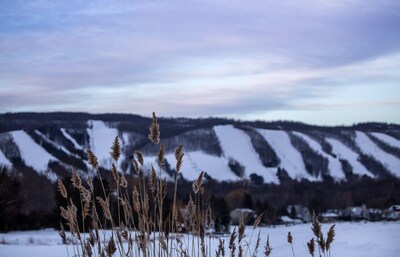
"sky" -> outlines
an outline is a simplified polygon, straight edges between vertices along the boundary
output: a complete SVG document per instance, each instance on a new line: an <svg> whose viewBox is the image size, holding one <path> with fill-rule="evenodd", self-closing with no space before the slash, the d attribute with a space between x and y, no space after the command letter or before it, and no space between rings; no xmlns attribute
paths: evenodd
<svg viewBox="0 0 400 257"><path fill-rule="evenodd" d="M81 0L39 0L0 0L0 113L27 111L81 111L95 113L131 113L150 116L152 111L163 117L225 117L243 120L291 120L320 125L347 125L367 121L400 123L400 0L360 0L252 0L248 1L226 0L193 1L183 0L136 1L132 0Z"/></svg>

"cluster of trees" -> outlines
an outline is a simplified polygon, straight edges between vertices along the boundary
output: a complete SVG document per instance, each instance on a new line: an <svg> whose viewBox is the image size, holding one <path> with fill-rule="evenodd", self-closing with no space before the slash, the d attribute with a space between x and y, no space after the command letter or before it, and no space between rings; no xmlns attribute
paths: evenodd
<svg viewBox="0 0 400 257"><path fill-rule="evenodd" d="M318 213L331 209L343 209L350 206L360 206L364 204L369 208L385 209L392 205L400 203L400 180L395 178L383 178L378 180L367 177L355 177L345 182L335 182L331 180L327 180L323 182L310 182L306 180L298 181L287 179L283 181L281 179L281 184L269 184L257 185L253 183L237 182L239 183L219 183L211 181L206 186L208 191L213 195L217 197L223 197L230 209L235 208L250 208L254 210L258 213L264 212L264 222L267 224L272 224L276 222L278 217L284 215L290 215L287 212L287 206L297 204L305 206L311 211L313 210Z"/></svg>
<svg viewBox="0 0 400 257"><path fill-rule="evenodd" d="M326 180L322 182L310 182L306 180L298 181L290 179L285 170L280 168L280 184L264 184L260 176L251 176L251 180L245 180L233 183L229 182L219 182L208 177L204 183L205 189L203 197L205 207L211 204L213 211L213 216L216 226L225 227L229 224L229 212L236 208L249 208L254 210L258 213L264 212L264 223L273 225L281 215L289 215L286 209L288 205L301 204L318 213L330 209L341 209L351 206L359 206L364 204L369 208L386 208L394 204L400 204L400 180L392 177L384 177L377 179L366 177L349 176L347 182L335 182L331 180ZM0 172L0 231L10 230L33 229L48 227L59 227L59 206L65 205L64 200L57 191L55 184L50 183L46 177L39 175L33 170L21 164L18 168L18 173L2 168ZM192 188L192 183L179 178L177 199L179 206L184 207L188 201ZM112 196L112 190L115 186L110 171L101 170L107 192ZM71 186L70 178L67 174L63 180L71 197L79 199L79 192ZM167 188L168 192L166 197L165 214L170 213L168 203L172 203L173 188L171 183ZM128 179L131 191L139 178L131 175ZM110 197L112 209L116 210L117 200ZM95 188L100 189L100 182L95 179ZM53 167L58 170L61 167ZM81 206L77 206L79 211ZM116 211L112 215L117 215Z"/></svg>
<svg viewBox="0 0 400 257"><path fill-rule="evenodd" d="M292 145L299 151L302 156L307 172L311 175L316 177L320 176L323 177L327 175L328 167L328 160L313 149L310 146L307 142L300 137L290 132L289 135Z"/></svg>
<svg viewBox="0 0 400 257"><path fill-rule="evenodd" d="M276 167L280 164L280 160L279 158L273 149L264 137L253 128L252 127L242 126L236 125L235 127L242 130L248 135L255 150L257 152L262 163L265 167Z"/></svg>

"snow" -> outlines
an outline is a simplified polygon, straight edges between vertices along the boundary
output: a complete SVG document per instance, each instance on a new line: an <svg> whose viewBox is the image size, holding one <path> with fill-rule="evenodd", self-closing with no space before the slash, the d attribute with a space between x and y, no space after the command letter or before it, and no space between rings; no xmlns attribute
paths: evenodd
<svg viewBox="0 0 400 257"><path fill-rule="evenodd" d="M278 180L276 176L276 168L269 169L265 168L258 157L258 153L254 150L253 146L249 137L245 132L239 129L234 128L233 125L225 125L223 126L215 126L214 129L219 141L224 155L227 159L232 158L238 162L245 167L245 173L248 178L251 173L256 173L264 178L264 182L269 183L273 182L278 184Z"/></svg>
<svg viewBox="0 0 400 257"><path fill-rule="evenodd" d="M331 138L326 138L325 141L327 141L332 147L332 152L336 155L341 159L347 160L352 167L353 169L353 173L356 174L362 175L373 176L358 160L359 156L359 154L355 152L338 140Z"/></svg>
<svg viewBox="0 0 400 257"><path fill-rule="evenodd" d="M344 257L348 256L355 257L396 257L400 255L400 222L352 223L344 222L346 223L337 223L335 227L336 233L335 238L331 246L331 256L340 257ZM40 231L14 232L0 234L0 257L32 257L63 256L67 257L66 246L62 244L57 231L51 230L42 230ZM272 249L271 256L277 257L292 256L291 248L287 241L287 233L291 232L293 239L293 248L297 257L310 257L306 243L313 237L310 224L299 224L291 226L262 227L255 230L251 238L252 226L248 226L245 232L244 241L246 242L250 241L250 249L253 250L256 243L256 235L260 228L261 242L257 257L265 256L263 252L265 243L268 235ZM218 238L211 239L211 253L215 253L215 250L218 244ZM225 248L229 256L229 237L222 237L225 241ZM322 224L322 230L325 235L332 224ZM74 251L72 245L68 245L70 257ZM244 247L245 253L247 248L245 242Z"/></svg>
<svg viewBox="0 0 400 257"><path fill-rule="evenodd" d="M355 140L356 143L360 149L360 150L366 154L373 156L376 160L380 162L392 173L398 177L400 177L400 160L396 158L396 157L392 155L387 153L379 148L364 132L356 131L356 135Z"/></svg>
<svg viewBox="0 0 400 257"><path fill-rule="evenodd" d="M153 155L145 155L144 157L143 155L144 163L143 167L139 166L141 170L146 176L150 174L151 168L151 166L153 166L156 172L156 174L159 178L159 170L158 161L158 157ZM165 166L163 166L161 177L161 179L165 179L168 181L173 181L173 179L169 174L165 172ZM174 162L173 165L170 161L170 159L167 159L168 154L165 157L170 165L173 170L175 166Z"/></svg>
<svg viewBox="0 0 400 257"><path fill-rule="evenodd" d="M79 145L75 139L69 134L68 133L64 128L62 128L60 129L65 138L66 138L73 143L74 147L77 149L81 150L83 149L81 145Z"/></svg>
<svg viewBox="0 0 400 257"><path fill-rule="evenodd" d="M226 159L216 156L207 154L201 151L195 151L193 152L185 152L185 155L183 157L183 163L179 174L183 176L187 180L192 181L196 180L199 175L202 171L206 172L209 176L216 180L223 181L236 181L241 179L233 173L229 167ZM156 156L144 156L144 172L146 173L150 171L151 165L156 169L158 176L158 165ZM175 171L176 160L174 154L166 154L165 158L170 165L172 170ZM168 180L173 180L173 177L170 176L165 172L161 175Z"/></svg>
<svg viewBox="0 0 400 257"><path fill-rule="evenodd" d="M297 136L298 136L308 143L308 145L315 151L319 154L328 159L328 167L331 176L339 180L341 180L345 179L345 175L342 169L342 167L340 161L332 156L323 151L322 146L316 141L307 135L304 134L299 132L292 132Z"/></svg>
<svg viewBox="0 0 400 257"><path fill-rule="evenodd" d="M121 139L124 145L128 145L130 142L129 133L126 132L122 132L122 136Z"/></svg>
<svg viewBox="0 0 400 257"><path fill-rule="evenodd" d="M110 154L112 145L114 140L118 135L118 130L113 128L109 128L103 121L95 120L89 120L88 122L89 128L87 128L87 132L89 136L90 140L90 147L91 149L97 157L99 161L99 165L109 169L111 166L112 159ZM123 159L123 156L120 157Z"/></svg>
<svg viewBox="0 0 400 257"><path fill-rule="evenodd" d="M228 166L227 161L223 158L216 156L210 155L200 151L196 151L192 152L185 152L183 159L183 163L181 169L179 173L187 180L192 181L196 180L200 173L204 171L215 180L224 181L236 181L240 179L232 172ZM144 159L146 172L151 168L151 164L158 171L158 166L155 156L145 156ZM174 154L168 154L164 156L168 162L173 170L175 171L176 160ZM165 178L169 179L173 178L165 174Z"/></svg>
<svg viewBox="0 0 400 257"><path fill-rule="evenodd" d="M233 173L229 167L227 161L223 158L216 156L206 154L200 151L196 151L194 152L190 152L185 154L183 162L182 171L182 176L190 180L196 179L201 171L205 171L208 175L217 180L224 181L236 181L241 179Z"/></svg>
<svg viewBox="0 0 400 257"><path fill-rule="evenodd" d="M302 220L298 219L293 219L288 216L284 216L280 217L280 220L284 223L300 224L303 223Z"/></svg>
<svg viewBox="0 0 400 257"><path fill-rule="evenodd" d="M288 135L285 131L278 130L274 130L258 129L257 131L264 137L274 150L277 155L281 161L280 166L286 170L291 178L299 179L304 178L315 182L316 178L309 175L305 168L305 166L301 154L293 146Z"/></svg>
<svg viewBox="0 0 400 257"><path fill-rule="evenodd" d="M21 157L24 161L26 165L30 166L36 170L40 174L45 174L51 181L55 181L58 177L52 172L47 172L49 161L57 161L57 159L50 154L33 140L26 132L25 133L23 130L10 132L12 136L14 141L18 147L21 155Z"/></svg>
<svg viewBox="0 0 400 257"><path fill-rule="evenodd" d="M387 135L383 133L375 132L371 132L373 133L369 133L373 136L387 144L393 147L400 148L400 140L397 139L391 136Z"/></svg>
<svg viewBox="0 0 400 257"><path fill-rule="evenodd" d="M201 171L205 171L209 176L216 180L221 181L237 181L242 179L232 172L228 165L228 161L224 157L220 157L208 154L201 151L194 151L192 152L185 152L183 159L183 163L181 168L180 173L186 180L192 181L196 180L199 175ZM145 156L144 158L145 174L149 171L152 164L158 173L158 165L156 156ZM171 169L175 171L176 160L174 154L165 154L165 158L171 166ZM163 178L165 177L167 180L173 178L164 173Z"/></svg>
<svg viewBox="0 0 400 257"><path fill-rule="evenodd" d="M0 151L0 166L12 167L12 163L8 160L1 150Z"/></svg>
<svg viewBox="0 0 400 257"><path fill-rule="evenodd" d="M68 149L67 150L64 146L60 145L53 141L44 134L39 131L40 130L35 130L35 133L41 137L42 139L56 148L60 150L61 150L68 155L72 155L76 157L81 158L75 154L71 153Z"/></svg>

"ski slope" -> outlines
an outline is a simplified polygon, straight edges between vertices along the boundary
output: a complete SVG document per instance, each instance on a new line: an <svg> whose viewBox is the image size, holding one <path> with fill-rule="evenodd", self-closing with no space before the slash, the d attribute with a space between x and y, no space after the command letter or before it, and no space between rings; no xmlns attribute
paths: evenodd
<svg viewBox="0 0 400 257"><path fill-rule="evenodd" d="M46 141L49 145L50 144L57 149L62 150L65 154L74 156L75 157L80 158L79 156L73 153L72 153L66 148L64 146L57 143L53 141L48 137L44 134L37 130L33 131L42 138L42 140Z"/></svg>
<svg viewBox="0 0 400 257"><path fill-rule="evenodd" d="M383 133L375 132L370 133L370 134L379 140L382 141L387 144L393 147L400 148L400 140L399 140L395 138L390 136Z"/></svg>
<svg viewBox="0 0 400 257"><path fill-rule="evenodd" d="M245 167L245 176L248 177L253 173L261 176L264 178L264 182L271 183L271 182L278 183L278 180L276 176L276 168L268 169L262 165L261 161L258 154L254 149L250 139L246 133L239 129L234 128L233 125L222 125L220 126L215 126L214 130L217 136L225 158L228 160L232 158L238 162Z"/></svg>
<svg viewBox="0 0 400 257"><path fill-rule="evenodd" d="M196 180L201 171L204 171L210 176L214 179L221 181L236 181L241 179L237 176L231 171L226 160L221 157L210 155L200 151L193 152L189 152L184 155L182 168L181 173L183 177L189 180ZM169 163L176 164L175 158Z"/></svg>
<svg viewBox="0 0 400 257"><path fill-rule="evenodd" d="M109 128L103 121L93 120L88 121L89 128L87 128L87 132L89 136L90 140L90 147L93 152L97 157L99 161L99 165L106 168L111 169L112 158L110 153L112 145L116 136L118 136L118 130L113 128ZM123 141L121 141L121 148L122 146ZM123 157L121 154L121 160Z"/></svg>
<svg viewBox="0 0 400 257"><path fill-rule="evenodd" d="M281 161L279 166L285 169L288 173L291 178L295 179L299 179L305 178L311 181L315 181L316 178L307 173L301 154L293 146L288 135L285 131L279 130L274 130L258 129L257 131L264 137L274 150L277 155Z"/></svg>
<svg viewBox="0 0 400 257"><path fill-rule="evenodd" d="M340 161L332 156L323 151L322 146L316 141L309 136L299 132L293 132L295 135L301 138L305 141L306 141L309 146L315 151L319 154L328 159L328 167L330 175L337 180L341 180L345 179L345 175L342 169L342 167Z"/></svg>
<svg viewBox="0 0 400 257"><path fill-rule="evenodd" d="M0 166L11 167L12 167L12 163L8 160L1 150L0 151Z"/></svg>
<svg viewBox="0 0 400 257"><path fill-rule="evenodd" d="M209 176L216 180L221 181L236 181L241 179L231 171L225 158L207 154L198 150L193 152L185 152L183 159L183 163L179 174L188 181L192 181L196 180L201 172L202 171L206 172ZM158 176L159 171L158 164L156 156L144 156L144 169L143 171L146 175L150 171L152 164L155 169ZM173 153L165 154L165 158L169 164L172 171L175 172L176 161L175 157ZM171 176L165 172L165 166L163 167L162 178L169 180L173 180L173 176Z"/></svg>
<svg viewBox="0 0 400 257"><path fill-rule="evenodd" d="M66 138L74 145L75 149L83 150L81 149L83 149L82 146L80 146L77 142L66 130L67 129L62 128L60 129L65 138Z"/></svg>
<svg viewBox="0 0 400 257"><path fill-rule="evenodd" d="M339 157L339 159L343 159L349 162L353 169L353 173L356 174L361 175L361 176L365 175L370 176L370 177L374 175L371 173L358 161L359 155L341 142L339 140L331 138L326 138L325 141L327 141L332 147L332 153L333 153Z"/></svg>
<svg viewBox="0 0 400 257"><path fill-rule="evenodd" d="M398 159L394 156L380 149L364 132L356 131L356 134L355 141L357 145L363 153L373 156L376 160L380 162L393 174L398 177L400 177L400 160Z"/></svg>
<svg viewBox="0 0 400 257"><path fill-rule="evenodd" d="M18 148L20 152L22 158L27 166L30 166L34 169L40 174L46 175L51 181L55 181L58 177L52 172L47 171L49 161L57 161L57 159L50 154L33 140L26 132L21 130L19 131L15 131L11 132L12 137Z"/></svg>

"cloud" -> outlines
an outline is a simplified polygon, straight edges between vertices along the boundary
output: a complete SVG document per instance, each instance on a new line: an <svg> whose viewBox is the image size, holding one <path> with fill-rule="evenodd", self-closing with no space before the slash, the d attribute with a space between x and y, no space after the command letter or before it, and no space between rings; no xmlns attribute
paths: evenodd
<svg viewBox="0 0 400 257"><path fill-rule="evenodd" d="M0 7L0 111L34 110L39 111L54 110L135 112L145 114L157 107L167 115L207 116L211 115L248 116L267 111L292 109L314 104L299 105L299 103L329 100L347 90L361 84L385 87L399 81L399 76L395 71L399 69L400 35L398 31L400 19L396 11L400 9L398 1L291 1L200 1L196 2L180 1L33 1L28 2L14 1ZM393 95L388 93L385 102L393 101Z"/></svg>

